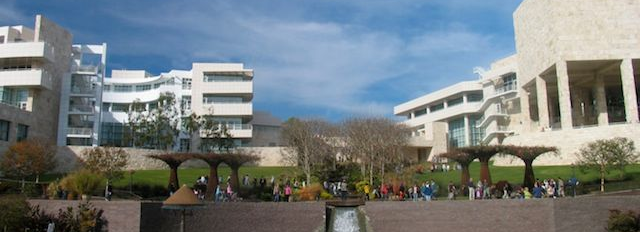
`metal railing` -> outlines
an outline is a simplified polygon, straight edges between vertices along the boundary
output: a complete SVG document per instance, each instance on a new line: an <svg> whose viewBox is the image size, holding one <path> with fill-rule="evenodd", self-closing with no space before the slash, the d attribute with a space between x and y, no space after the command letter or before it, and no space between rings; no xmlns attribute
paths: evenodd
<svg viewBox="0 0 640 232"><path fill-rule="evenodd" d="M70 112L77 112L90 113L94 112L94 106L88 105L70 105Z"/></svg>
<svg viewBox="0 0 640 232"><path fill-rule="evenodd" d="M76 135L91 135L93 131L92 128L67 128L67 134Z"/></svg>

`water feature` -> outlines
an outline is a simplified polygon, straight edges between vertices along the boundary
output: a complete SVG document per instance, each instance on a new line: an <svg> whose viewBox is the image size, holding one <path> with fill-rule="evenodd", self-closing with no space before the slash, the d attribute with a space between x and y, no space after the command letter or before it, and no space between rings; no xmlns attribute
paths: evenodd
<svg viewBox="0 0 640 232"><path fill-rule="evenodd" d="M367 220L363 210L359 207L365 204L361 199L351 199L353 200L327 202L326 205L325 225L323 229L317 231L336 232L361 232L372 231L367 225Z"/></svg>

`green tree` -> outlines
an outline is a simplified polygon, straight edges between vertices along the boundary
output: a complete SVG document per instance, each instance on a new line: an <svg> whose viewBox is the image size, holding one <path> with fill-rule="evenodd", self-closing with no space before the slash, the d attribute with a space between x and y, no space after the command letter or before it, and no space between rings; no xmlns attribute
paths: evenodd
<svg viewBox="0 0 640 232"><path fill-rule="evenodd" d="M200 129L202 125L202 117L196 114L197 113L192 113L192 114L182 119L182 127L186 130L189 135L190 142L188 143L190 144L189 148L189 152L192 152L194 148L193 141L195 137L195 136L199 136Z"/></svg>
<svg viewBox="0 0 640 232"><path fill-rule="evenodd" d="M56 167L56 162L55 158L56 148L39 140L33 139L35 140L27 140L16 143L10 146L8 150L4 153L4 157L0 163L0 168L7 176L20 178L23 182L23 188L25 178L32 176L35 176L36 182L39 182L40 175L52 170Z"/></svg>
<svg viewBox="0 0 640 232"><path fill-rule="evenodd" d="M141 99L135 99L127 111L128 120L126 124L128 128L125 131L125 137L121 146L127 146L140 147L147 143L148 137L144 131L148 126L148 114L146 110L146 105L139 100Z"/></svg>
<svg viewBox="0 0 640 232"><path fill-rule="evenodd" d="M617 169L624 173L625 167L629 164L638 162L639 155L635 150L634 142L628 138L616 137L616 138L605 140L599 140L589 143L582 147L578 153L578 160L577 164L583 169L595 169L599 171L600 177L600 188L601 192L605 192L605 176L612 169Z"/></svg>
<svg viewBox="0 0 640 232"><path fill-rule="evenodd" d="M128 154L122 148L108 147L95 147L82 150L83 158L82 163L84 164L84 168L90 171L101 175L107 179L107 186L111 182L122 178L124 175L123 171L128 162Z"/></svg>
<svg viewBox="0 0 640 232"><path fill-rule="evenodd" d="M209 151L228 152L235 147L234 139L228 128L226 124L222 124L218 121L217 121L213 115L203 115L200 124L200 128L203 137L200 144L200 149L203 151Z"/></svg>

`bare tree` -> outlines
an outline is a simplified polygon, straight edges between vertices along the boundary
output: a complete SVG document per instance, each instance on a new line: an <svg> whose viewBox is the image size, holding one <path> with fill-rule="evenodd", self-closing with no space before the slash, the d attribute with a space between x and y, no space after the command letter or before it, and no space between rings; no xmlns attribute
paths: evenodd
<svg viewBox="0 0 640 232"><path fill-rule="evenodd" d="M327 155L335 157L335 153L332 148L332 143L335 138L331 132L333 126L329 123L323 120L316 119L308 120L302 120L295 118L291 118L282 125L282 137L284 141L288 146L283 151L283 156L284 160L301 168L306 176L306 182L311 184L311 177L314 165L321 163Z"/></svg>
<svg viewBox="0 0 640 232"><path fill-rule="evenodd" d="M634 142L628 138L616 137L616 138L605 140L599 140L586 144L578 153L578 157L579 159L577 164L583 168L590 168L599 170L601 185L600 191L604 193L605 187L605 176L609 171L611 169L619 169L624 173L625 166L632 163L638 162L638 154L635 150Z"/></svg>
<svg viewBox="0 0 640 232"><path fill-rule="evenodd" d="M379 178L384 181L385 167L389 165L394 165L399 168L407 161L401 150L408 144L409 133L408 129L403 124L399 124L389 119L383 118L353 118L345 121L344 124L345 153L349 156L354 157L360 162L361 172L364 177L368 170L369 182L373 184L374 174L375 170L379 171Z"/></svg>

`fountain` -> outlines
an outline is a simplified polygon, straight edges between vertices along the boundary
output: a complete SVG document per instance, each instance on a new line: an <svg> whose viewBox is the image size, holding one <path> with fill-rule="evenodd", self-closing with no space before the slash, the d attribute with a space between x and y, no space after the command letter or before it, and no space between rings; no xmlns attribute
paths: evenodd
<svg viewBox="0 0 640 232"><path fill-rule="evenodd" d="M366 218L360 206L364 205L366 203L361 199L348 199L350 200L336 201L328 201L325 205L326 212L325 217L325 232L361 232L372 231L368 227Z"/></svg>

